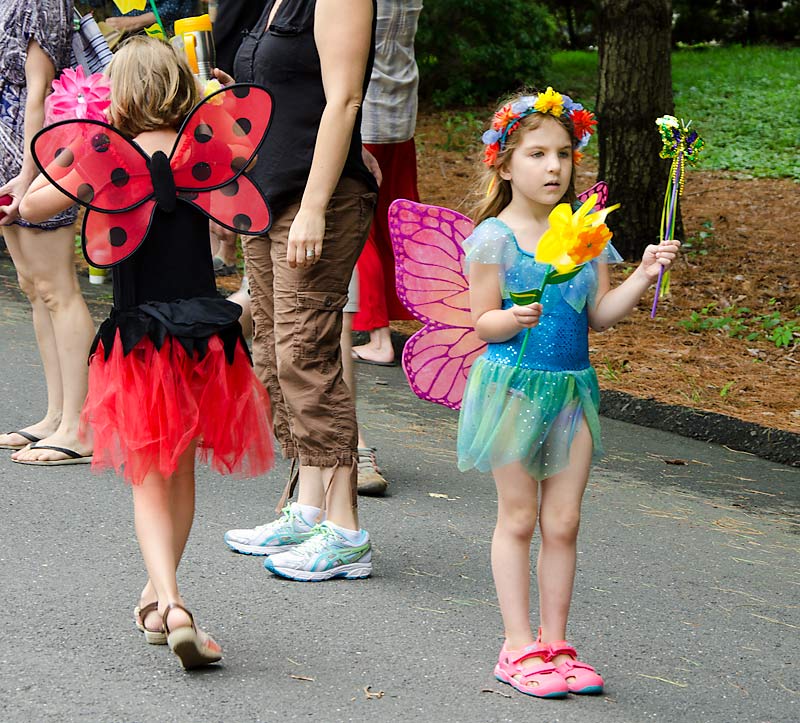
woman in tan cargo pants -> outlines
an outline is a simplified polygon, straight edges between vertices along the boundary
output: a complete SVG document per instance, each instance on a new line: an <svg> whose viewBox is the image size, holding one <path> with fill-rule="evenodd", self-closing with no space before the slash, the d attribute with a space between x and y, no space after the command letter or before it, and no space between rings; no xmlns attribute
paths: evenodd
<svg viewBox="0 0 800 723"><path fill-rule="evenodd" d="M256 26L243 40L233 65L237 80L263 84L274 96L273 120L252 174L268 198L275 219L267 237L249 237L244 246L255 327L253 345L256 371L268 389L273 407L275 432L285 456L300 464L298 500L283 508L279 520L254 528L229 530L224 539L232 549L247 554L266 555L265 568L279 575L299 580L367 577L372 570L369 535L359 525L356 506L357 432L354 401L343 380L340 344L342 313L352 272L369 230L377 195L377 183L362 159L360 130L362 101L370 76L374 52L375 0L271 0ZM223 83L231 79L218 72Z"/></svg>

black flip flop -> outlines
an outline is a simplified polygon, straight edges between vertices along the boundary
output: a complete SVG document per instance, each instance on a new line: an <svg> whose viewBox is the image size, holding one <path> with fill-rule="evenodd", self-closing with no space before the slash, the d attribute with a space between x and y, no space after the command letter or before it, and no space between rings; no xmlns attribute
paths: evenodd
<svg viewBox="0 0 800 723"><path fill-rule="evenodd" d="M67 459L51 460L22 460L12 459L13 462L21 464L36 466L56 466L76 464L84 464L91 463L92 459L92 455L82 455L71 449L52 445L41 445L34 443L30 445L30 449L43 449L56 451L67 455Z"/></svg>
<svg viewBox="0 0 800 723"><path fill-rule="evenodd" d="M25 448L30 444L39 442L41 439L30 433L20 430L16 430L5 434L16 434L22 437L28 441L23 444L19 445L0 444L0 449L7 449L17 451Z"/></svg>
<svg viewBox="0 0 800 723"><path fill-rule="evenodd" d="M354 362L359 363L378 366L387 367L393 367L398 365L398 362L396 360L391 362L384 362L373 360L368 359L363 357L354 349L352 349L352 358Z"/></svg>

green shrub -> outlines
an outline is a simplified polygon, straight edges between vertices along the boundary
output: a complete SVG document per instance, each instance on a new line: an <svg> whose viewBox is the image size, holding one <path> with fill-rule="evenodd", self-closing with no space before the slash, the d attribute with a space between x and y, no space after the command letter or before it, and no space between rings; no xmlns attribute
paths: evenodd
<svg viewBox="0 0 800 723"><path fill-rule="evenodd" d="M415 46L417 61L420 68L420 97L440 107L449 107L488 103L525 85L541 84L545 81L550 55L556 44L556 30L553 18L543 7L529 0L429 0L422 11Z"/></svg>

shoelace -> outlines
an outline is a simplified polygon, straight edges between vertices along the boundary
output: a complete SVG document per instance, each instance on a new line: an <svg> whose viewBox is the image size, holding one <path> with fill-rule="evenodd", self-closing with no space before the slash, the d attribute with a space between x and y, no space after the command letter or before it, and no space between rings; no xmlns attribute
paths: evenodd
<svg viewBox="0 0 800 723"><path fill-rule="evenodd" d="M281 516L277 519L254 528L257 533L260 533L269 528L281 524L285 521L291 521L294 516L289 505L281 509Z"/></svg>
<svg viewBox="0 0 800 723"><path fill-rule="evenodd" d="M320 552L326 545L329 537L338 537L335 532L325 525L316 525L311 529L315 534L300 546L303 552L314 553Z"/></svg>

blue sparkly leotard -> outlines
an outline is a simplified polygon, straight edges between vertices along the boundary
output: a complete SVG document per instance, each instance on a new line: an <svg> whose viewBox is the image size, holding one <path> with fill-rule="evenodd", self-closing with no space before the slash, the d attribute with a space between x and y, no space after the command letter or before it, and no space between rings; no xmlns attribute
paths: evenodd
<svg viewBox="0 0 800 723"><path fill-rule="evenodd" d="M485 472L512 462L521 462L535 479L542 480L563 470L568 465L570 444L583 418L592 434L595 458L602 453L598 412L599 392L596 374L589 361L588 346L588 306L593 304L597 286L597 261L592 261L567 283L546 286L542 297L543 312L539 325L531 331L522 359L518 361L525 337L525 330L503 343L491 343L471 368L464 395L459 422L458 457L460 470L475 468ZM503 308L512 307L508 292L520 292L540 287L549 266L536 262L533 255L520 248L511 229L499 219L491 218L481 223L464 243L467 263L498 264ZM605 262L622 260L610 244L599 260Z"/></svg>

